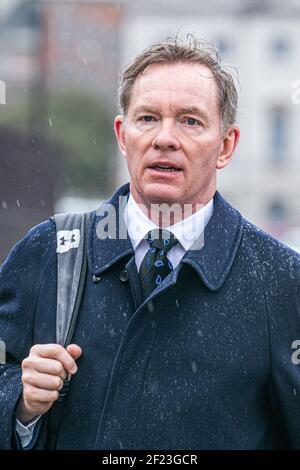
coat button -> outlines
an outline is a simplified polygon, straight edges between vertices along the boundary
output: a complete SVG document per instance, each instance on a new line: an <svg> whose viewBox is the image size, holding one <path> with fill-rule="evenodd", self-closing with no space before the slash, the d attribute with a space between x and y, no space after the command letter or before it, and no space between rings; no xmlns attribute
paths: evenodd
<svg viewBox="0 0 300 470"><path fill-rule="evenodd" d="M126 270L122 270L119 275L119 278L121 282L126 282L128 279L128 274Z"/></svg>
<svg viewBox="0 0 300 470"><path fill-rule="evenodd" d="M96 283L100 282L101 278L100 276L93 275L93 279L92 277L93 283Z"/></svg>

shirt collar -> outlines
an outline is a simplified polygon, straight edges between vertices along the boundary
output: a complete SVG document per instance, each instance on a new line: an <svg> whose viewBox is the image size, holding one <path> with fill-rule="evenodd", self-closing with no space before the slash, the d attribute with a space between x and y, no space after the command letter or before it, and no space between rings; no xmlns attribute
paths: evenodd
<svg viewBox="0 0 300 470"><path fill-rule="evenodd" d="M216 291L221 288L229 273L241 243L244 229L246 223L239 212L235 209L216 190L213 201L213 213L205 228L204 238L205 242L201 248L188 250L182 258L182 263L188 264L195 271L206 287L212 291ZM122 260L134 263L134 251L132 243L128 235L123 216L127 203L127 198L129 194L129 182L116 190L109 200L100 206L97 210L92 212L88 240L88 263L90 273L95 276L99 276L110 269ZM116 237L105 237L101 239L98 231L99 225L102 232L107 223L109 208L114 208L113 226L115 221L121 221L115 226ZM167 286L175 285L180 269L175 268L170 274L170 281ZM166 287L157 287L156 295ZM122 201L126 199L124 206Z"/></svg>
<svg viewBox="0 0 300 470"><path fill-rule="evenodd" d="M207 224L213 213L213 198L207 204L190 216L183 219L175 224L164 228L174 234L186 251L190 248L203 231ZM131 194L130 195L125 209L124 218L132 245L135 251L149 230L157 229L158 227L152 220L148 218L138 205Z"/></svg>

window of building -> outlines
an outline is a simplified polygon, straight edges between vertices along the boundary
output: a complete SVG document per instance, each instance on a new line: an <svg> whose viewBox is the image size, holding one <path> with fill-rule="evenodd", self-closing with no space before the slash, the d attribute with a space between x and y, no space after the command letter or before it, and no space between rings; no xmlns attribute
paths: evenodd
<svg viewBox="0 0 300 470"><path fill-rule="evenodd" d="M274 38L271 44L272 54L274 58L279 59L283 59L289 54L290 50L290 44L288 38L287 38L283 36L279 36L279 37Z"/></svg>
<svg viewBox="0 0 300 470"><path fill-rule="evenodd" d="M288 136L288 113L286 109L282 107L276 107L271 109L270 116L270 149L272 162L276 165L281 164L285 161L287 156Z"/></svg>
<svg viewBox="0 0 300 470"><path fill-rule="evenodd" d="M287 211L284 202L276 200L275 200L270 204L269 209L269 216L272 222L279 223L281 223L285 221L287 216Z"/></svg>
<svg viewBox="0 0 300 470"><path fill-rule="evenodd" d="M31 1L22 3L20 7L15 10L7 22L7 26L14 27L21 27L38 28L40 19L40 10L39 6L36 2Z"/></svg>

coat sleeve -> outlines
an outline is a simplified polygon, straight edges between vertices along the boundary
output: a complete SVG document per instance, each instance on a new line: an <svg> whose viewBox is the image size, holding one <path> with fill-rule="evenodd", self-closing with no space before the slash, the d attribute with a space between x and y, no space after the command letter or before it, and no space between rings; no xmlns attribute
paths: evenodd
<svg viewBox="0 0 300 470"><path fill-rule="evenodd" d="M35 312L40 286L47 271L47 267L56 254L55 228L52 221L48 220L33 228L12 250L0 270L0 337L2 348L2 358L0 366L0 449L11 449L17 447L15 437L15 408L22 393L21 370L21 364L24 358L28 356L30 349L33 345Z"/></svg>
<svg viewBox="0 0 300 470"><path fill-rule="evenodd" d="M300 256L291 250L282 249L270 265L273 269L268 274L269 287L266 294L269 313L270 337L271 391L272 389L271 400L273 404L273 416L279 418L277 423L284 431L287 441L285 447L300 449Z"/></svg>

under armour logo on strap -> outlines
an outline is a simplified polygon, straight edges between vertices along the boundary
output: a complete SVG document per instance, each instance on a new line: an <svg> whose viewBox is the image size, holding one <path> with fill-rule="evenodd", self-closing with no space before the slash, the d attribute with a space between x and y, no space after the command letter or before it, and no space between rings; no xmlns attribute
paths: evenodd
<svg viewBox="0 0 300 470"><path fill-rule="evenodd" d="M58 232L57 235L57 253L65 253L69 251L70 249L79 247L80 239L80 231L79 229L75 229L71 231L69 230L63 230Z"/></svg>

